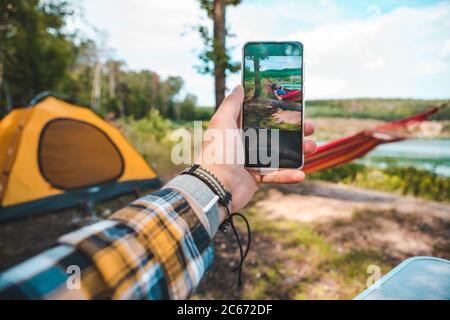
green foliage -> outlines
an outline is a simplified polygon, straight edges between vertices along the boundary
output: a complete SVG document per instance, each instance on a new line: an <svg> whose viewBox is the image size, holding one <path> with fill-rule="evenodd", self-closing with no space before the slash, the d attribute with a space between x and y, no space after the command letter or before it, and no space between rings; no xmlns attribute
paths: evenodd
<svg viewBox="0 0 450 320"><path fill-rule="evenodd" d="M170 121L161 116L158 110L151 110L149 114L144 118L136 120L131 117L126 120L122 122L129 131L129 136L131 136L133 141L135 141L135 144L140 145L144 144L145 140L150 136L157 141L160 142L167 138L169 133L172 128L172 125Z"/></svg>
<svg viewBox="0 0 450 320"><path fill-rule="evenodd" d="M99 48L94 41L82 38L76 33L72 34L65 32L65 20L72 15L75 7L62 0L48 0L44 1L32 0L0 0L0 119L13 107L24 106L37 94L44 91L50 91L73 98L83 105L93 104L96 111L104 115L119 117L133 117L137 119L146 118L153 110L157 110L162 116L176 120L180 119L182 113L191 119L195 113L181 112L181 108L195 108L196 98L190 94L180 101L180 93L184 85L183 79L174 75L162 80L157 73L149 70L141 70L137 71L127 70L124 62L107 58L104 48ZM100 81L94 81L96 66L100 73ZM94 82L97 89L94 96Z"/></svg>
<svg viewBox="0 0 450 320"><path fill-rule="evenodd" d="M290 79L289 77L302 75L302 73L301 69L297 68L285 68L287 69L272 70L272 69L261 71L260 74L261 78L285 78ZM254 78L254 72L246 70L245 75L245 80L249 80ZM296 83L298 83L300 79L296 79Z"/></svg>
<svg viewBox="0 0 450 320"><path fill-rule="evenodd" d="M287 55L301 56L302 48L298 45L293 43L289 44L287 43L283 44L275 43L248 43L245 47L245 57L251 57L255 58L264 59L270 56L289 56Z"/></svg>
<svg viewBox="0 0 450 320"><path fill-rule="evenodd" d="M71 65L61 82L61 87L57 89L64 94L86 104L90 102L92 86L92 81L96 56L98 49L94 41L85 39L79 45L75 46L73 54L77 57ZM48 61L41 61L41 64L45 66Z"/></svg>
<svg viewBox="0 0 450 320"><path fill-rule="evenodd" d="M392 166L382 169L352 163L322 171L312 173L309 175L312 179L328 181L338 183L351 184L356 186L388 191L392 191L404 195L411 195L437 201L450 201L450 177L443 177L428 171L411 167L406 167Z"/></svg>
<svg viewBox="0 0 450 320"><path fill-rule="evenodd" d="M214 113L215 112L215 108L209 107L197 107L195 110L195 119L193 120L209 121Z"/></svg>
<svg viewBox="0 0 450 320"><path fill-rule="evenodd" d="M196 117L196 106L197 100L195 96L191 95L187 95L184 100L180 103L180 118L186 120L197 120Z"/></svg>
<svg viewBox="0 0 450 320"><path fill-rule="evenodd" d="M240 70L240 63L232 61L229 48L221 48L221 47L214 38L213 33L208 26L201 24L192 27L196 31L197 31L204 44L204 48L197 52L199 60L201 61L201 65L195 66L198 72L202 74L214 74L214 69L215 65L219 65L223 67L226 72L234 73ZM208 17L212 20L214 19L214 14L213 10L214 6L214 0L199 0L200 8L205 11ZM242 2L239 0L230 0L225 2L225 6L230 5L235 6ZM224 31L226 36L231 37L233 36L226 26Z"/></svg>
<svg viewBox="0 0 450 320"><path fill-rule="evenodd" d="M156 110L152 110L149 115L144 118L137 120L130 117L117 119L115 122L120 128L126 137L146 160L149 163L157 170L159 177L166 181L172 178L176 173L181 171L184 165L175 165L171 159L171 149L174 143L168 138L171 131L175 128L175 124L171 121L166 119Z"/></svg>
<svg viewBox="0 0 450 320"><path fill-rule="evenodd" d="M344 99L340 100L318 100L306 101L306 109L308 117L337 117L360 118L368 118L388 121L407 117L425 110L429 107L435 105L439 105L449 101L437 100L424 100L402 99ZM429 118L432 120L450 120L450 106L443 109L438 113Z"/></svg>
<svg viewBox="0 0 450 320"><path fill-rule="evenodd" d="M27 105L30 99L38 93L45 90L59 90L68 71L75 60L75 46L72 40L73 36L65 31L65 19L74 13L71 6L67 1L9 0L1 0L0 5L0 69L3 69L3 74L0 74L0 105L10 107L14 105Z"/></svg>
<svg viewBox="0 0 450 320"><path fill-rule="evenodd" d="M312 179L323 180L338 183L340 182L345 183L349 183L353 182L356 178L357 174L366 168L362 165L350 163L345 165L338 167L320 171L309 174L308 176L312 178Z"/></svg>

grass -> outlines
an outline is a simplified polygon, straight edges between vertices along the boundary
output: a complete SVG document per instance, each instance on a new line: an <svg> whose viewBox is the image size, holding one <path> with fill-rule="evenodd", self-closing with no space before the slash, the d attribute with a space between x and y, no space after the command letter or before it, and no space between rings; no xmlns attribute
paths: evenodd
<svg viewBox="0 0 450 320"><path fill-rule="evenodd" d="M245 270L250 274L247 279L251 279L252 283L247 285L243 295L243 299L265 299L269 298L300 299L351 299L366 288L367 272L368 265L378 265L384 273L390 269L396 264L384 258L383 252L375 250L357 250L343 251L328 241L316 229L314 225L285 220L274 221L265 219L253 208L249 208L244 213L249 217L254 233L264 235L267 241L274 243L276 247L271 253L276 259L270 259L264 254L260 254L253 263Z"/></svg>

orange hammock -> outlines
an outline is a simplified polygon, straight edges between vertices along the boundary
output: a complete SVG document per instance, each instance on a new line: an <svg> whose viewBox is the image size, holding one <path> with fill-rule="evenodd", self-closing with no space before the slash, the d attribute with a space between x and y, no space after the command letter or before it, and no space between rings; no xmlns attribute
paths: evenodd
<svg viewBox="0 0 450 320"><path fill-rule="evenodd" d="M329 142L319 147L314 155L305 156L305 164L303 170L306 172L312 172L326 169L338 166L349 162L355 159L360 158L380 144L388 143L403 140L408 138L408 133L407 129L412 127L425 120L430 116L446 106L446 104L439 107L433 107L419 114L403 119L389 122L374 128L365 130L354 135Z"/></svg>
<svg viewBox="0 0 450 320"><path fill-rule="evenodd" d="M285 89L286 93L285 95L280 96L283 101L292 102L296 102L301 100L301 90ZM271 83L265 87L267 91L273 95L274 95L274 93L271 87L272 84Z"/></svg>

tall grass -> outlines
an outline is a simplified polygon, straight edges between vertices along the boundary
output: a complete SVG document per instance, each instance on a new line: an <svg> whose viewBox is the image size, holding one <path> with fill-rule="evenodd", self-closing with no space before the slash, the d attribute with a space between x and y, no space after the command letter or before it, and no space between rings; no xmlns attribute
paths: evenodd
<svg viewBox="0 0 450 320"><path fill-rule="evenodd" d="M171 158L171 150L174 143L169 138L170 132L180 126L173 122L162 117L158 111L154 110L145 118L136 120L131 117L117 120L116 123L120 128L124 134L133 145L155 169L162 180L168 180L183 169L185 166L175 165Z"/></svg>

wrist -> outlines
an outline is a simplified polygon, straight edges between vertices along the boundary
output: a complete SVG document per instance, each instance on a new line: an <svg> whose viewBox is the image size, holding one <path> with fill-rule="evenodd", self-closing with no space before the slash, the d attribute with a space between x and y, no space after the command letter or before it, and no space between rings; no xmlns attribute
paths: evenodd
<svg viewBox="0 0 450 320"><path fill-rule="evenodd" d="M218 205L219 207L219 218L220 224L225 221L228 217L227 212L224 206L220 204Z"/></svg>
<svg viewBox="0 0 450 320"><path fill-rule="evenodd" d="M216 165L211 165L201 164L202 167L209 171L217 177L223 185L227 191L229 191L233 198L233 191L231 187L231 185L229 181L229 175L220 167ZM227 219L228 217L226 209L223 205L219 203L219 219L221 223ZM232 199L230 205L232 208Z"/></svg>
<svg viewBox="0 0 450 320"><path fill-rule="evenodd" d="M200 164L200 166L208 171L209 171L219 179L219 181L225 188L228 191L233 195L232 185L230 182L230 174L226 172L225 168L224 170L224 165L214 165Z"/></svg>
<svg viewBox="0 0 450 320"><path fill-rule="evenodd" d="M233 177L232 173L227 170L228 169L226 165L218 165L210 164L212 165L204 164L200 164L202 168L203 168L212 173L219 181L223 186L231 195L232 196L231 201L229 207L232 207L233 198L235 195L234 193L235 189L233 181L233 178L236 179L236 177Z"/></svg>
<svg viewBox="0 0 450 320"><path fill-rule="evenodd" d="M218 206L218 217L220 222L225 221L228 217L228 209L231 213L233 209L233 188L231 177L232 177L231 173L227 172L226 166L220 165L200 164L196 164L199 166L199 170L194 169L193 172L191 167L187 169L182 173L194 175L202 180L210 187L211 191L215 193L219 197Z"/></svg>

